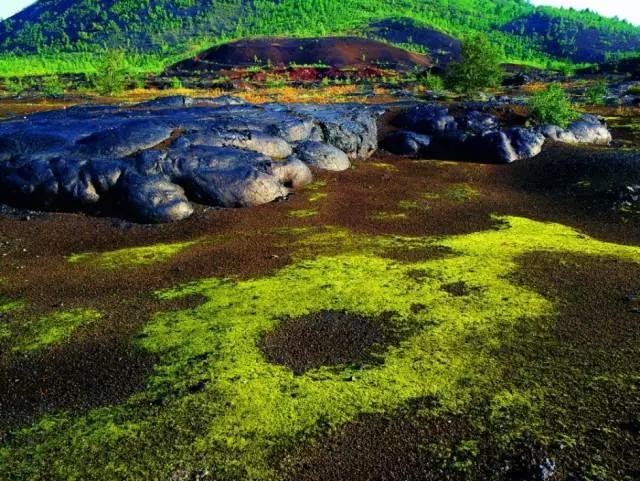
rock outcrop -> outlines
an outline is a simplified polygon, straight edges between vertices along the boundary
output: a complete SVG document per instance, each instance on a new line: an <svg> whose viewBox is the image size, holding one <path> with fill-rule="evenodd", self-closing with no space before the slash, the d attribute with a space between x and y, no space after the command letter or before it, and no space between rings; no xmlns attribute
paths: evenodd
<svg viewBox="0 0 640 481"><path fill-rule="evenodd" d="M377 118L381 109L352 104L330 105L250 105L235 98L199 99L178 96L127 106L80 106L58 111L39 113L20 119L0 123L0 201L42 209L65 209L124 216L143 222L164 222L184 219L193 213L192 201L214 206L235 207L259 205L287 196L291 188L300 187L313 179L309 167L332 170L343 170L349 167L350 161L366 159L377 149Z"/></svg>
<svg viewBox="0 0 640 481"><path fill-rule="evenodd" d="M547 139L558 142L603 145L607 145L613 140L606 124L597 117L590 115L585 115L564 129L558 126L548 125L531 128L519 127L503 128L497 118L490 114L476 110L466 110L453 116L446 107L432 104L425 104L411 107L397 116L394 123L400 130L391 133L382 141L382 147L394 154L410 156L439 158L451 160L462 160L489 163L508 163L537 156L542 150Z"/></svg>

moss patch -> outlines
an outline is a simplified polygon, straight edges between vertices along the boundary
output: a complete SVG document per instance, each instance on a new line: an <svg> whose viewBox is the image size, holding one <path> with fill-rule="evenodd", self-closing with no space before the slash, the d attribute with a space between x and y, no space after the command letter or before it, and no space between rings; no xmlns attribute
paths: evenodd
<svg viewBox="0 0 640 481"><path fill-rule="evenodd" d="M390 172L397 172L398 168L395 166L391 164L382 162L371 162L367 165L370 165L375 168L378 169Z"/></svg>
<svg viewBox="0 0 640 481"><path fill-rule="evenodd" d="M401 212L390 212L383 211L372 214L372 218L376 220L386 221L403 220L408 218L408 214Z"/></svg>
<svg viewBox="0 0 640 481"><path fill-rule="evenodd" d="M328 195L328 194L321 192L316 192L312 194L308 197L309 202L317 202L323 199L325 199Z"/></svg>
<svg viewBox="0 0 640 481"><path fill-rule="evenodd" d="M15 430L0 450L0 476L9 479L113 479L168 478L176 472L215 472L215 479L274 479L279 476L272 462L296 445L344 425L361 415L389 412L416 398L437 398L439 413L459 413L479 398L488 400L490 417L500 429L495 439L507 443L536 428L541 410L546 409L544 391L536 384L513 385L513 366L501 364L501 352L521 335L521 325L532 326L532 332L552 332L553 299L509 277L518 270L520 256L535 251L605 255L633 263L640 262L640 249L595 240L564 226L507 216L499 229L437 239L364 236L334 228L300 237L294 263L271 276L238 282L224 279L206 279L157 294L167 300L198 294L209 300L194 309L159 314L142 330L138 345L160 359L144 390L121 404L92 410L84 415L47 415L31 426ZM297 375L290 368L267 361L260 348L260 340L278 328L282 320L324 311L345 312L369 318L388 311L412 333L406 340L385 350L382 363L361 368L350 365L338 368L316 367ZM436 244L456 254L441 258L402 263L382 256L390 250ZM481 289L467 298L452 296L441 288L458 281ZM416 271L427 273L419 280L409 274ZM510 422L524 417L528 424Z"/></svg>
<svg viewBox="0 0 640 481"><path fill-rule="evenodd" d="M100 253L89 253L75 254L68 257L68 262L75 263L84 264L95 268L109 270L111 269L132 268L165 262L189 248L198 243L198 241L186 242L168 244L157 244L150 246L135 247Z"/></svg>
<svg viewBox="0 0 640 481"><path fill-rule="evenodd" d="M479 192L477 190L466 184L459 184L451 187L443 193L444 197L450 201L460 203L469 201L473 199L479 195Z"/></svg>
<svg viewBox="0 0 640 481"><path fill-rule="evenodd" d="M100 318L101 314L94 310L90 309L75 309L71 310L55 312L29 321L13 330L11 337L7 339L12 347L12 351L31 351L58 344L67 341L78 328Z"/></svg>
<svg viewBox="0 0 640 481"><path fill-rule="evenodd" d="M298 218L306 218L313 217L317 215L318 215L318 211L314 209L305 209L301 210L294 210L289 212L289 216L291 217Z"/></svg>

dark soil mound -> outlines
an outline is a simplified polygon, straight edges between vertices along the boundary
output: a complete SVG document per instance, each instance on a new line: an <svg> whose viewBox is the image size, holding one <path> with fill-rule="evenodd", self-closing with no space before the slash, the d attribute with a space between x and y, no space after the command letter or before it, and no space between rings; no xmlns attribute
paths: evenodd
<svg viewBox="0 0 640 481"><path fill-rule="evenodd" d="M377 355L388 345L397 344L403 336L401 331L393 328L389 313L376 317L367 317L340 311L321 311L297 318L283 320L277 328L263 339L261 348L269 361L289 367L297 374L301 374L310 369L326 366L332 366L350 363L378 363L382 360Z"/></svg>
<svg viewBox="0 0 640 481"><path fill-rule="evenodd" d="M302 65L325 65L338 68L355 68L382 67L403 70L410 69L416 66L425 67L430 65L430 61L426 56L413 53L381 42L353 37L327 37L325 38L262 38L243 40L221 45L206 51L193 58L178 63L170 67L169 71L200 71L247 67L259 65L288 66L293 64Z"/></svg>

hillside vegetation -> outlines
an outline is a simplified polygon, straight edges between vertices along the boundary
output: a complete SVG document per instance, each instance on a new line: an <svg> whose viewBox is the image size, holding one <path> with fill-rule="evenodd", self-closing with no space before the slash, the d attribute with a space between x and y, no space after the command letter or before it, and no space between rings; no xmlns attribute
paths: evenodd
<svg viewBox="0 0 640 481"><path fill-rule="evenodd" d="M38 73L24 61L27 56L53 55L65 61L47 63L45 68L70 72L92 70L92 62L78 62L59 54L85 55L98 53L108 48L119 48L167 60L163 62L149 61L153 68L168 64L202 49L235 39L258 36L319 36L349 34L385 38L385 29L376 29L374 34L371 27L386 19L403 22L409 33L404 42L397 42L397 33L389 32L388 41L422 52L430 51L430 45L419 42L421 29L434 28L458 38L482 31L505 50L505 60L545 63L551 60L568 60L574 62L599 62L608 60L617 54L627 54L640 50L640 29L620 20L604 18L589 12L534 7L525 0L166 0L41 0L15 16L0 23L0 51L5 65L22 62L24 72ZM12 71L0 63L0 73L7 76Z"/></svg>

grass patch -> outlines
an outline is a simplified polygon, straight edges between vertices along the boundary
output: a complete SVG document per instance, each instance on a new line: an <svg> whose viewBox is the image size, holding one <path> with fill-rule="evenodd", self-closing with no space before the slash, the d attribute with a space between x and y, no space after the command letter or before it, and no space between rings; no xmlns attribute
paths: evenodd
<svg viewBox="0 0 640 481"><path fill-rule="evenodd" d="M368 164L372 166L372 167L390 172L397 172L399 169L395 166L391 164L387 163L379 162L371 162Z"/></svg>
<svg viewBox="0 0 640 481"><path fill-rule="evenodd" d="M321 192L317 192L312 194L308 197L309 202L317 202L321 200L326 198L328 195L328 194Z"/></svg>
<svg viewBox="0 0 640 481"><path fill-rule="evenodd" d="M398 208L405 210L412 210L427 211L431 208L429 204L423 200L403 200L398 203Z"/></svg>

